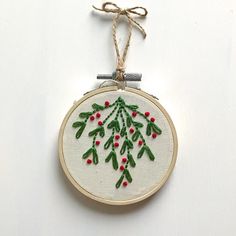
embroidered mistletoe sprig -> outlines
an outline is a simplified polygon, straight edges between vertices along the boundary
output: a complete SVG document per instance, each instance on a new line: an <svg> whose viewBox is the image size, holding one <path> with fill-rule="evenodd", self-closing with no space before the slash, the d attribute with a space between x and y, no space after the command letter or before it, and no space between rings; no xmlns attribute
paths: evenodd
<svg viewBox="0 0 236 236"><path fill-rule="evenodd" d="M126 186L133 181L129 170L129 166L133 168L137 165L132 154L132 150L134 147L134 143L137 142L140 149L137 156L138 159L142 157L146 153L150 160L154 161L155 157L147 143L142 133L143 123L136 121L135 118L138 115L142 117L146 123L146 136L150 136L154 139L163 132L161 130L155 123L155 118L151 117L149 120L150 112L143 113L139 111L137 105L127 105L123 99L120 96L115 102L111 104L107 100L104 104L104 106L94 103L92 106L93 110L90 112L83 112L79 114L80 120L73 123L74 128L78 129L75 135L76 139L79 139L84 131L89 119L92 123L95 119L99 119L97 127L88 133L88 137L93 137L92 146L83 154L82 158L87 160L87 164L98 164L99 160L97 152L97 148L100 144L98 137L104 138L105 134L105 128L111 130L111 134L104 144L104 150L111 150L105 160L106 163L111 162L114 170L120 169L121 175L116 184L116 188L119 188L121 185ZM104 120L100 120L101 116L101 112L108 109L110 112ZM122 157L120 167L117 156L117 149ZM120 144L119 140L123 143L119 149ZM88 157L92 156L92 160Z"/></svg>

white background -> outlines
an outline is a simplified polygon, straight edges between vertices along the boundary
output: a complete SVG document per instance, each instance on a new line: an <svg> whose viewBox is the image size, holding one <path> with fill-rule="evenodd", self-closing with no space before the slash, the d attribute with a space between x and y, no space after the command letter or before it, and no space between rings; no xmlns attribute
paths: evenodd
<svg viewBox="0 0 236 236"><path fill-rule="evenodd" d="M101 6L101 1L63 0L0 0L0 7L0 168L0 236L53 236L116 235L185 236L236 235L236 147L235 142L236 124L236 81L236 2L232 0L171 0L115 1L124 6L143 5L149 9L149 16L142 24L149 35L144 42L139 31L134 31L127 63L127 71L143 72L142 89L158 96L175 123L179 139L179 154L175 171L163 189L157 194L143 203L124 207L115 207L102 205L89 200L77 193L65 178L59 165L57 154L57 138L60 125L65 114L75 99L79 99L83 93L96 87L98 83L95 78L97 73L111 73L115 66L115 60L111 37L111 19L91 12L91 3ZM123 24L119 34L121 42L125 33L125 24Z"/></svg>

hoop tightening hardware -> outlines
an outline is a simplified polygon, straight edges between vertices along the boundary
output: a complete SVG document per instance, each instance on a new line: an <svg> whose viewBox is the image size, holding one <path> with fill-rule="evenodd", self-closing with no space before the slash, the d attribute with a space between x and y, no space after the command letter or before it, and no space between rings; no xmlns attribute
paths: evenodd
<svg viewBox="0 0 236 236"><path fill-rule="evenodd" d="M141 81L142 75L143 74L137 73L124 73L124 81L133 81L133 82L137 81ZM97 79L106 80L116 80L116 72L111 73L113 74L99 74L97 75Z"/></svg>

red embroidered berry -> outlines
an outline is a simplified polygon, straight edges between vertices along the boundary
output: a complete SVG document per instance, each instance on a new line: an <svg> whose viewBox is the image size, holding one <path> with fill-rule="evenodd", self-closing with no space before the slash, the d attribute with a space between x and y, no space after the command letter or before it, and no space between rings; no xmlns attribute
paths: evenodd
<svg viewBox="0 0 236 236"><path fill-rule="evenodd" d="M92 160L91 159L87 159L87 164L91 164L92 162Z"/></svg>
<svg viewBox="0 0 236 236"><path fill-rule="evenodd" d="M135 131L134 130L133 128L130 128L129 131L131 134Z"/></svg>
<svg viewBox="0 0 236 236"><path fill-rule="evenodd" d="M127 158L125 157L123 157L122 160L123 163L126 163L127 162Z"/></svg>
<svg viewBox="0 0 236 236"><path fill-rule="evenodd" d="M114 145L116 148L119 147L119 143L117 142L115 142Z"/></svg>
<svg viewBox="0 0 236 236"><path fill-rule="evenodd" d="M110 102L109 101L105 101L105 105L107 108L110 104Z"/></svg>
<svg viewBox="0 0 236 236"><path fill-rule="evenodd" d="M155 122L155 118L153 117L149 120L151 120L151 122Z"/></svg>
<svg viewBox="0 0 236 236"><path fill-rule="evenodd" d="M137 112L132 112L132 116L135 117L137 116Z"/></svg>
<svg viewBox="0 0 236 236"><path fill-rule="evenodd" d="M122 170L123 172L125 168L122 164L120 167L121 172Z"/></svg>
<svg viewBox="0 0 236 236"><path fill-rule="evenodd" d="M120 139L120 135L115 135L115 139L118 140Z"/></svg>
<svg viewBox="0 0 236 236"><path fill-rule="evenodd" d="M90 121L92 121L96 118L94 116L90 116Z"/></svg>
<svg viewBox="0 0 236 236"><path fill-rule="evenodd" d="M140 141L139 139L138 144L140 147L143 143L143 141L141 140Z"/></svg>
<svg viewBox="0 0 236 236"><path fill-rule="evenodd" d="M154 134L153 132L152 137L154 140L157 136L157 134L155 133Z"/></svg>
<svg viewBox="0 0 236 236"><path fill-rule="evenodd" d="M94 143L98 146L100 143L100 141L98 140Z"/></svg>
<svg viewBox="0 0 236 236"><path fill-rule="evenodd" d="M145 112L145 116L148 117L150 114L150 112Z"/></svg>
<svg viewBox="0 0 236 236"><path fill-rule="evenodd" d="M123 185L125 188L128 184L128 182L126 181L125 182L124 180Z"/></svg>
<svg viewBox="0 0 236 236"><path fill-rule="evenodd" d="M101 116L101 114L100 113L96 113L96 118L100 118Z"/></svg>
<svg viewBox="0 0 236 236"><path fill-rule="evenodd" d="M99 126L102 126L103 124L102 120L101 122L100 120L98 123Z"/></svg>

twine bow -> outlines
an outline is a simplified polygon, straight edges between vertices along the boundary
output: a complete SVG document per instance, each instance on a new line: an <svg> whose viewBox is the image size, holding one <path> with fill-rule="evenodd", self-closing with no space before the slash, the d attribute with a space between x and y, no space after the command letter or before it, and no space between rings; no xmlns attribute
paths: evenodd
<svg viewBox="0 0 236 236"><path fill-rule="evenodd" d="M96 10L101 11L107 13L111 13L116 14L113 19L112 32L113 40L116 52L117 58L116 79L120 81L124 81L125 66L125 62L128 50L130 44L130 40L132 35L132 29L133 25L137 27L143 35L144 39L146 37L146 33L144 29L131 15L136 15L141 17L145 17L148 13L148 11L143 7L137 6L135 7L122 9L114 3L110 2L106 2L102 5L101 9L94 6L92 7ZM128 22L128 35L127 39L122 56L121 55L118 45L117 38L116 33L117 35L117 27L118 21L121 15L125 16L127 18Z"/></svg>

